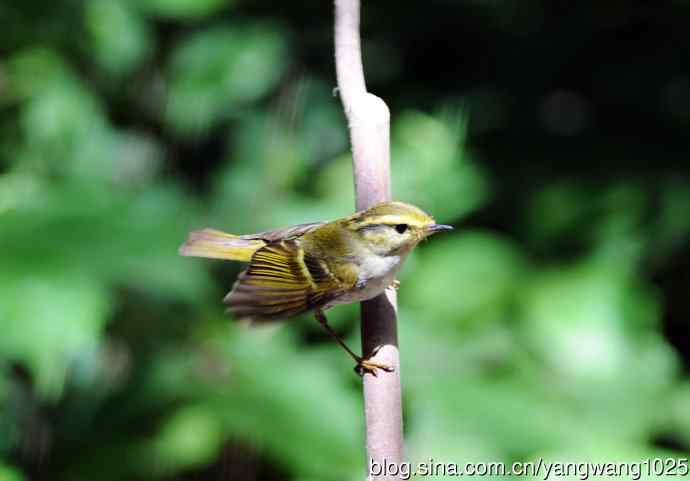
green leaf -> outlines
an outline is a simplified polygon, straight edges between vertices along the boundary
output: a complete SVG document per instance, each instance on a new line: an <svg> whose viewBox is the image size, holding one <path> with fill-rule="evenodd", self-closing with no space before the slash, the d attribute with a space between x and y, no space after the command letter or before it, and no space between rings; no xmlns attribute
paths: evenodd
<svg viewBox="0 0 690 481"><path fill-rule="evenodd" d="M440 329L457 329L458 323L471 321L475 315L481 317L486 310L500 309L501 304L509 300L521 269L520 257L514 246L494 234L478 231L465 231L458 235L452 234L431 239L428 251L425 244L421 248L414 270L402 286L401 294L407 303L421 310L433 312L433 316L424 316L421 322L427 323L434 328L437 323Z"/></svg>
<svg viewBox="0 0 690 481"><path fill-rule="evenodd" d="M203 349L196 353L175 352L167 359L160 358L147 383L147 390L153 393L164 393L181 399L198 398L204 400L203 409L223 429L224 437L251 445L261 454L277 461L294 472L317 479L352 479L361 471L363 456L363 427L360 422L361 398L342 378L353 380L350 360L333 344L329 343L323 349L307 350L295 345L289 325L255 329L227 328L206 333ZM140 470L147 473L155 461L144 456L141 461ZM336 458L313 456L315 452L338 452Z"/></svg>
<svg viewBox="0 0 690 481"><path fill-rule="evenodd" d="M183 20L188 19L200 19L211 15L228 6L233 4L235 0L139 0L138 5L141 9L149 14L166 18Z"/></svg>
<svg viewBox="0 0 690 481"><path fill-rule="evenodd" d="M482 205L488 197L488 186L483 174L464 150L465 126L462 117L452 122L440 116L434 117L414 111L402 113L393 124L392 137L391 169L394 198L418 205L433 214L438 221L449 221L465 215Z"/></svg>
<svg viewBox="0 0 690 481"><path fill-rule="evenodd" d="M43 90L58 81L62 81L69 76L69 72L61 56L53 49L46 47L33 47L14 54L7 63L10 96L14 98L21 98L30 96ZM1 91L0 95L5 95Z"/></svg>
<svg viewBox="0 0 690 481"><path fill-rule="evenodd" d="M196 34L184 40L175 50L169 70L170 86L166 116L171 126L181 134L200 134L207 130L218 120L228 115L241 106L258 100L276 85L286 66L286 46L282 33L273 26L253 25L219 27Z"/></svg>
<svg viewBox="0 0 690 481"><path fill-rule="evenodd" d="M98 64L110 74L119 75L130 72L133 68L151 52L153 39L146 23L135 10L131 9L125 0L96 0L86 3L85 21L87 30L91 38L90 46Z"/></svg>
<svg viewBox="0 0 690 481"><path fill-rule="evenodd" d="M158 434L151 455L156 461L153 468L164 473L173 473L183 469L187 469L204 465L213 459L220 447L222 440L222 429L215 414L205 406L190 406L177 411L172 418L167 420Z"/></svg>
<svg viewBox="0 0 690 481"><path fill-rule="evenodd" d="M19 470L14 468L11 466L0 461L0 481L23 481L26 479Z"/></svg>
<svg viewBox="0 0 690 481"><path fill-rule="evenodd" d="M37 389L45 397L54 399L60 396L65 380L66 372L70 365L82 351L94 349L98 345L110 308L110 297L105 288L87 278L69 277L57 274L53 276L36 276L21 278L3 278L0 282L0 316L4 332L0 339L0 355L24 362L29 368L35 378Z"/></svg>

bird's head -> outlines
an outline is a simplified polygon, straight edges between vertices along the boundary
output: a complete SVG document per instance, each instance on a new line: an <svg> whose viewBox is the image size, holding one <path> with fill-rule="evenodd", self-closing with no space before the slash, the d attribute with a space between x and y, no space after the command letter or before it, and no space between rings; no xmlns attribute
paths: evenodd
<svg viewBox="0 0 690 481"><path fill-rule="evenodd" d="M452 226L435 223L435 219L414 205L401 202L385 202L373 206L346 219L345 224L346 228L352 232L355 239L363 243L373 252L379 255L404 255L414 248L421 240L437 232L452 230Z"/></svg>

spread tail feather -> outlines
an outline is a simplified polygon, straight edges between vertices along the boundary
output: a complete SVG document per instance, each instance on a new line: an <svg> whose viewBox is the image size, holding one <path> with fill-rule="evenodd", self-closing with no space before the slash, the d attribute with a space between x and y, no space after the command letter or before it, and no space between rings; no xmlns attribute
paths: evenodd
<svg viewBox="0 0 690 481"><path fill-rule="evenodd" d="M244 239L238 236L213 229L206 229L191 232L187 240L179 249L179 253L184 256L189 256L249 262L256 251L265 245L265 242L259 239Z"/></svg>

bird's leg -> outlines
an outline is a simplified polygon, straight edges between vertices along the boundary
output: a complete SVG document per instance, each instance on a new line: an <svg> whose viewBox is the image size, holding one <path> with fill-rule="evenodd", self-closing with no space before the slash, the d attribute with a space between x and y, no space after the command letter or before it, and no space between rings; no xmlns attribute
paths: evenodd
<svg viewBox="0 0 690 481"><path fill-rule="evenodd" d="M345 343L335 331L331 328L323 311L319 309L315 310L315 318L338 343L356 362L355 371L358 375L362 376L366 373L370 373L377 377L377 370L381 369L387 372L391 372L395 369L385 364L372 361L368 358L364 358L354 353ZM375 355L378 350L377 348L371 356Z"/></svg>

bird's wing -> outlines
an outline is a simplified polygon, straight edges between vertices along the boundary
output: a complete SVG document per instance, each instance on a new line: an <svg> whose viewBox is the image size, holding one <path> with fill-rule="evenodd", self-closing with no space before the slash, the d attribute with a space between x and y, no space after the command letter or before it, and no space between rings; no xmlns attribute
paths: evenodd
<svg viewBox="0 0 690 481"><path fill-rule="evenodd" d="M289 227L262 232L254 234L249 234L240 236L241 239L252 240L262 240L267 243L278 242L282 240L287 240L297 238L325 224L327 222L316 222L312 223L308 223L295 225Z"/></svg>
<svg viewBox="0 0 690 481"><path fill-rule="evenodd" d="M356 276L347 276L347 279L337 278L331 271L327 263L304 252L297 240L283 240L266 245L255 252L247 269L241 273L232 290L224 300L229 306L229 310L236 318L257 321L265 321L289 318L303 312L324 306L347 290L353 287L356 281Z"/></svg>

